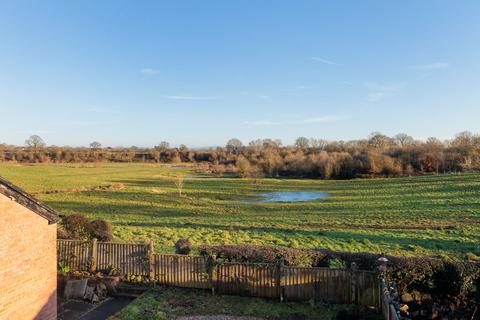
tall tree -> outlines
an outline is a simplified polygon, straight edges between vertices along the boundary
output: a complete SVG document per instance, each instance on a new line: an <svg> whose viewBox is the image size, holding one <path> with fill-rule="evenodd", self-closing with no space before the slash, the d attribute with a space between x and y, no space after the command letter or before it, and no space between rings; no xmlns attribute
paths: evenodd
<svg viewBox="0 0 480 320"><path fill-rule="evenodd" d="M309 140L305 137L298 137L295 141L295 147L298 149L302 150L306 150L309 146Z"/></svg>
<svg viewBox="0 0 480 320"><path fill-rule="evenodd" d="M40 136L36 135L32 135L25 141L25 145L29 148L33 149L35 151L45 147L46 145L44 141Z"/></svg>
<svg viewBox="0 0 480 320"><path fill-rule="evenodd" d="M404 133L400 133L396 135L393 137L394 141L398 146L403 147L410 146L414 144L414 138Z"/></svg>
<svg viewBox="0 0 480 320"><path fill-rule="evenodd" d="M236 138L232 138L227 142L226 147L227 151L231 152L235 154L236 154L243 148L243 144L240 140Z"/></svg>
<svg viewBox="0 0 480 320"><path fill-rule="evenodd" d="M310 138L310 145L313 149L318 150L324 150L327 145L328 145L328 141L323 139Z"/></svg>
<svg viewBox="0 0 480 320"><path fill-rule="evenodd" d="M376 149L383 150L389 147L393 144L393 139L379 132L374 132L370 135L369 140L369 145L370 145Z"/></svg>
<svg viewBox="0 0 480 320"><path fill-rule="evenodd" d="M95 141L91 143L89 144L91 145L89 145L91 149L96 150L101 148L102 146L100 142Z"/></svg>

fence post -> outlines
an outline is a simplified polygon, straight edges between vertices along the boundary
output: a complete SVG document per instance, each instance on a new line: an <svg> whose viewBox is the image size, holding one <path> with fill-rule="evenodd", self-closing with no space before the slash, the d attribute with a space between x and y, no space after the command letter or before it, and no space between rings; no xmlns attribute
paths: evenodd
<svg viewBox="0 0 480 320"><path fill-rule="evenodd" d="M90 271L93 273L95 273L97 269L97 239L95 238L92 239L91 248L91 260Z"/></svg>
<svg viewBox="0 0 480 320"><path fill-rule="evenodd" d="M351 304L358 304L359 302L359 297L357 293L357 289L358 285L357 284L360 273L355 270L350 270L352 271L349 271L351 279L351 285L350 289L351 297Z"/></svg>
<svg viewBox="0 0 480 320"><path fill-rule="evenodd" d="M214 255L209 255L207 258L206 262L207 266L206 267L211 288L212 294L213 295L215 295L216 286L215 282L216 274L219 271L214 270L217 268L216 263L216 256Z"/></svg>
<svg viewBox="0 0 480 320"><path fill-rule="evenodd" d="M284 262L283 260L279 260L276 264L275 269L275 276L276 280L277 292L279 296L280 302L283 302L284 298L284 287L282 282L283 274L283 270Z"/></svg>
<svg viewBox="0 0 480 320"><path fill-rule="evenodd" d="M152 240L149 242L148 251L149 277L152 282L153 280L154 286L155 284L155 268L154 249L154 244Z"/></svg>

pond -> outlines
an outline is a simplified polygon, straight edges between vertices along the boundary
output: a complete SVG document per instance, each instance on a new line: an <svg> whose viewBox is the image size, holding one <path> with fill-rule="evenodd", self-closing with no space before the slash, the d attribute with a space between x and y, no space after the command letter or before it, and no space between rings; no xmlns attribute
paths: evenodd
<svg viewBox="0 0 480 320"><path fill-rule="evenodd" d="M289 192L275 192L267 193L263 194L261 199L258 200L258 202L305 202L318 200L327 198L329 195L328 193L322 192L305 191L293 192L287 191Z"/></svg>

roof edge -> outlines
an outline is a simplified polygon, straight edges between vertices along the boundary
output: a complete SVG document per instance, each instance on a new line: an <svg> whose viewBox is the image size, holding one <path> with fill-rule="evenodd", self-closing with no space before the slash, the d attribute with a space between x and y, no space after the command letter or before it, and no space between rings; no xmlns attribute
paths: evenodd
<svg viewBox="0 0 480 320"><path fill-rule="evenodd" d="M0 193L6 196L21 205L32 211L47 220L49 224L53 224L57 223L60 219L58 214L53 209L46 205L42 203L32 195L24 191L20 188L7 180L0 177Z"/></svg>

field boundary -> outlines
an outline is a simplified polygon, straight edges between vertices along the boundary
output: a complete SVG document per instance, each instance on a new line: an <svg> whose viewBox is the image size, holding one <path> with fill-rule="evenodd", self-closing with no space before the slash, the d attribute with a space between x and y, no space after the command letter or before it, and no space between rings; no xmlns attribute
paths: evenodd
<svg viewBox="0 0 480 320"><path fill-rule="evenodd" d="M153 242L146 244L123 243L58 239L57 244L57 254L59 267L71 271L85 271L95 273L114 274L140 282L151 282L160 285L204 289L208 289L214 293L279 299L281 301L314 301L339 304L349 304L370 307L380 311L383 305L379 278L376 272L324 268L283 266L283 263L272 264L221 262L214 257L165 254L158 254L153 252Z"/></svg>

